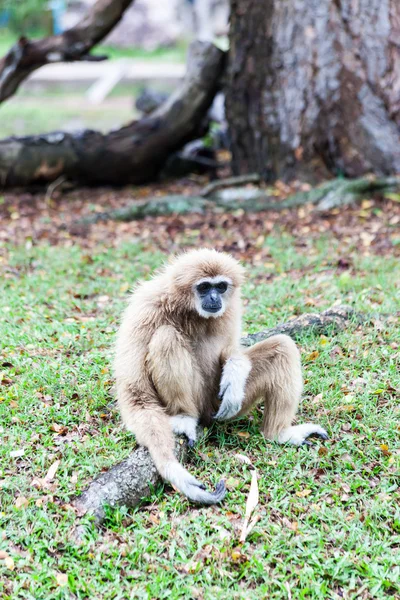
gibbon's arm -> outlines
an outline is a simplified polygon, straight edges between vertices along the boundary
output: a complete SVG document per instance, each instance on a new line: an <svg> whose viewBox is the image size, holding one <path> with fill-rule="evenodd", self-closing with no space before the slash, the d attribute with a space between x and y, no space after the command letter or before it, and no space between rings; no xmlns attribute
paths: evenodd
<svg viewBox="0 0 400 600"><path fill-rule="evenodd" d="M227 420L236 416L241 410L245 396L245 389L247 379L251 370L251 363L249 359L238 346L233 346L224 350L221 355L221 361L224 365L220 384L219 397L221 400L221 404L215 418L217 420Z"/></svg>

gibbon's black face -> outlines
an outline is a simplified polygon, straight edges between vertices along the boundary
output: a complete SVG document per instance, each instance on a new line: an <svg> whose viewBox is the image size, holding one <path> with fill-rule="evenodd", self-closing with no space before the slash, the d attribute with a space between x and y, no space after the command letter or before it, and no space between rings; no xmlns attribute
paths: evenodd
<svg viewBox="0 0 400 600"><path fill-rule="evenodd" d="M198 282L195 287L195 291L198 298L197 304L197 308L200 315L207 318L211 316L221 316L225 310L224 295L227 291L231 282L221 277L216 277L214 278L206 278Z"/></svg>

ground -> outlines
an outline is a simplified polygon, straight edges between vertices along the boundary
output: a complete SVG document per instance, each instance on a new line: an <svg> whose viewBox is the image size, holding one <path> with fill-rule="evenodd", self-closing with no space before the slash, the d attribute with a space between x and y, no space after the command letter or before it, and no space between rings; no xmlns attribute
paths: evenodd
<svg viewBox="0 0 400 600"><path fill-rule="evenodd" d="M191 178L172 185L117 190L75 190L67 194L7 194L1 199L0 264L1 273L0 418L0 598L44 599L189 598L292 599L375 598L400 598L399 427L399 345L398 328L400 275L399 198L366 199L358 206L316 215L309 207L282 213L174 216L127 223L101 223L89 228L76 222L82 216L146 196L196 190L204 181ZM297 339L303 357L305 387L299 420L317 422L328 430L330 439L299 450L266 442L259 432L261 407L247 419L211 428L190 455L190 471L211 486L224 477L229 491L226 501L218 507L195 508L168 486L158 489L136 510L109 510L105 526L98 532L86 517L86 540L78 547L70 534L77 519L70 500L98 473L129 454L135 441L123 428L113 400L111 364L115 331L130 288L138 279L145 278L172 252L203 244L231 252L247 267L248 278L244 290L244 332L258 331L305 312L320 311L337 303L348 304L369 317L362 326L352 322L345 331L318 336L310 332ZM238 540L251 479L251 471L234 457L238 453L246 455L259 470L259 521L243 545ZM285 195L282 184L275 193Z"/></svg>

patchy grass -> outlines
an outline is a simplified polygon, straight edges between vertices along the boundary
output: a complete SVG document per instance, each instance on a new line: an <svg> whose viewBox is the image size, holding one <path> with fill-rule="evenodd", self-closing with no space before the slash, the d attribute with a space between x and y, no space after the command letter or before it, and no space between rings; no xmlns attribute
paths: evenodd
<svg viewBox="0 0 400 600"><path fill-rule="evenodd" d="M312 420L327 428L332 438L324 444L317 440L312 448L298 450L266 442L259 432L260 408L249 419L213 427L192 454L191 471L211 486L224 476L230 493L221 507L195 508L170 488L158 489L138 510L109 511L106 527L98 533L87 518L87 540L78 548L69 536L76 516L67 503L98 472L128 455L134 439L123 430L112 398L110 366L115 329L130 286L162 263L163 255L127 241L112 249L98 245L89 252L75 245L63 247L37 246L3 247L0 305L1 316L0 397L0 553L0 596L5 599L118 598L260 598L277 599L386 598L400 595L399 545L400 541L399 486L399 411L394 389L399 388L399 342L395 319L382 317L398 310L400 270L395 258L355 255L350 264L332 267L326 261L341 250L327 233L300 250L289 235L271 234L263 244L268 247L268 262L249 268L249 280L244 291L246 306L244 329L248 332L267 327L298 314L327 308L335 302L348 303L373 315L371 323L322 337L308 333L300 339L306 385L299 420ZM233 458L237 451L247 455L260 471L260 520L242 547L237 543L250 481L250 472ZM54 480L43 487L41 480L56 460L60 461Z"/></svg>

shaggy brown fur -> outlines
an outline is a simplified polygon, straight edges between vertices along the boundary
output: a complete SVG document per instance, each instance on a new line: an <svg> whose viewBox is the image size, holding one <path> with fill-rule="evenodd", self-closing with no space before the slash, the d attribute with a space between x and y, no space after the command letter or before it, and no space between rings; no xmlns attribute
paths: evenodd
<svg viewBox="0 0 400 600"><path fill-rule="evenodd" d="M117 340L115 366L118 401L123 420L128 429L134 433L139 444L147 446L162 477L173 484L193 501L212 504L223 499L226 489L221 481L214 493L209 492L178 463L174 455L174 431L187 433L194 440L197 420L208 423L217 410L216 418L221 420L245 414L260 399L265 400L263 431L267 438L302 443L309 434L327 435L317 426L303 425L300 437L297 427L290 427L301 395L302 381L299 353L292 339L281 335L260 343L247 350L240 348L241 309L240 290L244 275L242 267L230 256L216 251L203 249L183 254L168 265L151 280L142 284L134 291L122 322ZM200 314L196 289L196 283L204 279L228 281L228 289L223 295L223 309L217 316Z"/></svg>

